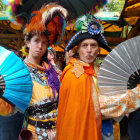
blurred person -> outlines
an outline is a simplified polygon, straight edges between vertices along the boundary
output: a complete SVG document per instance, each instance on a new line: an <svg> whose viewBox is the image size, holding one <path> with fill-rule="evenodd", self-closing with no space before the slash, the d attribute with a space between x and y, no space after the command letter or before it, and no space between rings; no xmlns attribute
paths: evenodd
<svg viewBox="0 0 140 140"><path fill-rule="evenodd" d="M73 57L75 53L71 50L67 51L65 53L65 59L66 65L67 65L71 57Z"/></svg>
<svg viewBox="0 0 140 140"><path fill-rule="evenodd" d="M48 51L47 58L50 63L51 65L52 63L52 65L58 74L61 75L62 72L58 66L58 64L57 66L55 60L56 62L56 52L52 47L48 47L47 49Z"/></svg>

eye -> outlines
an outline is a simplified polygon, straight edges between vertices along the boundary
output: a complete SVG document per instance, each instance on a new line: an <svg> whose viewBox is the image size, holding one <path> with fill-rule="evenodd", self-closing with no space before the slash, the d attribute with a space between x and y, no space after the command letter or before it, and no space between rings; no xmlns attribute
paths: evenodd
<svg viewBox="0 0 140 140"><path fill-rule="evenodd" d="M44 40L43 45L47 46L49 44L47 43L49 42L45 41Z"/></svg>
<svg viewBox="0 0 140 140"><path fill-rule="evenodd" d="M91 44L92 49L93 48L97 48L99 46L96 44Z"/></svg>
<svg viewBox="0 0 140 140"><path fill-rule="evenodd" d="M38 43L39 43L39 39L35 39L35 42Z"/></svg>
<svg viewBox="0 0 140 140"><path fill-rule="evenodd" d="M87 44L82 44L82 47L85 48L87 47Z"/></svg>

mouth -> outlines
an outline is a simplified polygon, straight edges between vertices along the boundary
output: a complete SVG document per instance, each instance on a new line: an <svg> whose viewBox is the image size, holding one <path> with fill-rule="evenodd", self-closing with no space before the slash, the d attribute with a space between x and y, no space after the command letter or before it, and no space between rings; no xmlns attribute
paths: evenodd
<svg viewBox="0 0 140 140"><path fill-rule="evenodd" d="M35 53L40 54L42 52L40 51L35 51Z"/></svg>
<svg viewBox="0 0 140 140"><path fill-rule="evenodd" d="M94 57L90 55L85 57L88 59L92 59Z"/></svg>

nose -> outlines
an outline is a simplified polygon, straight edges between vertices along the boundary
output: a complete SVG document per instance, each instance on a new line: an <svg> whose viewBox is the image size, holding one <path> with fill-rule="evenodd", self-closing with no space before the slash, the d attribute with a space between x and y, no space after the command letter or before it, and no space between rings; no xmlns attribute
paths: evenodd
<svg viewBox="0 0 140 140"><path fill-rule="evenodd" d="M91 52L92 50L91 46L89 45L88 44L87 51L87 52Z"/></svg>
<svg viewBox="0 0 140 140"><path fill-rule="evenodd" d="M38 45L39 48L42 49L42 44L41 41Z"/></svg>

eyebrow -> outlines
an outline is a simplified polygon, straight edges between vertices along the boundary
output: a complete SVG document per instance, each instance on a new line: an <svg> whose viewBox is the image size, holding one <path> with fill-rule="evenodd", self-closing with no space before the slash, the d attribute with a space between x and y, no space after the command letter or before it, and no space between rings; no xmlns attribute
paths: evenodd
<svg viewBox="0 0 140 140"><path fill-rule="evenodd" d="M81 43L81 45L87 45L89 43ZM91 43L91 45L98 45L98 43Z"/></svg>

